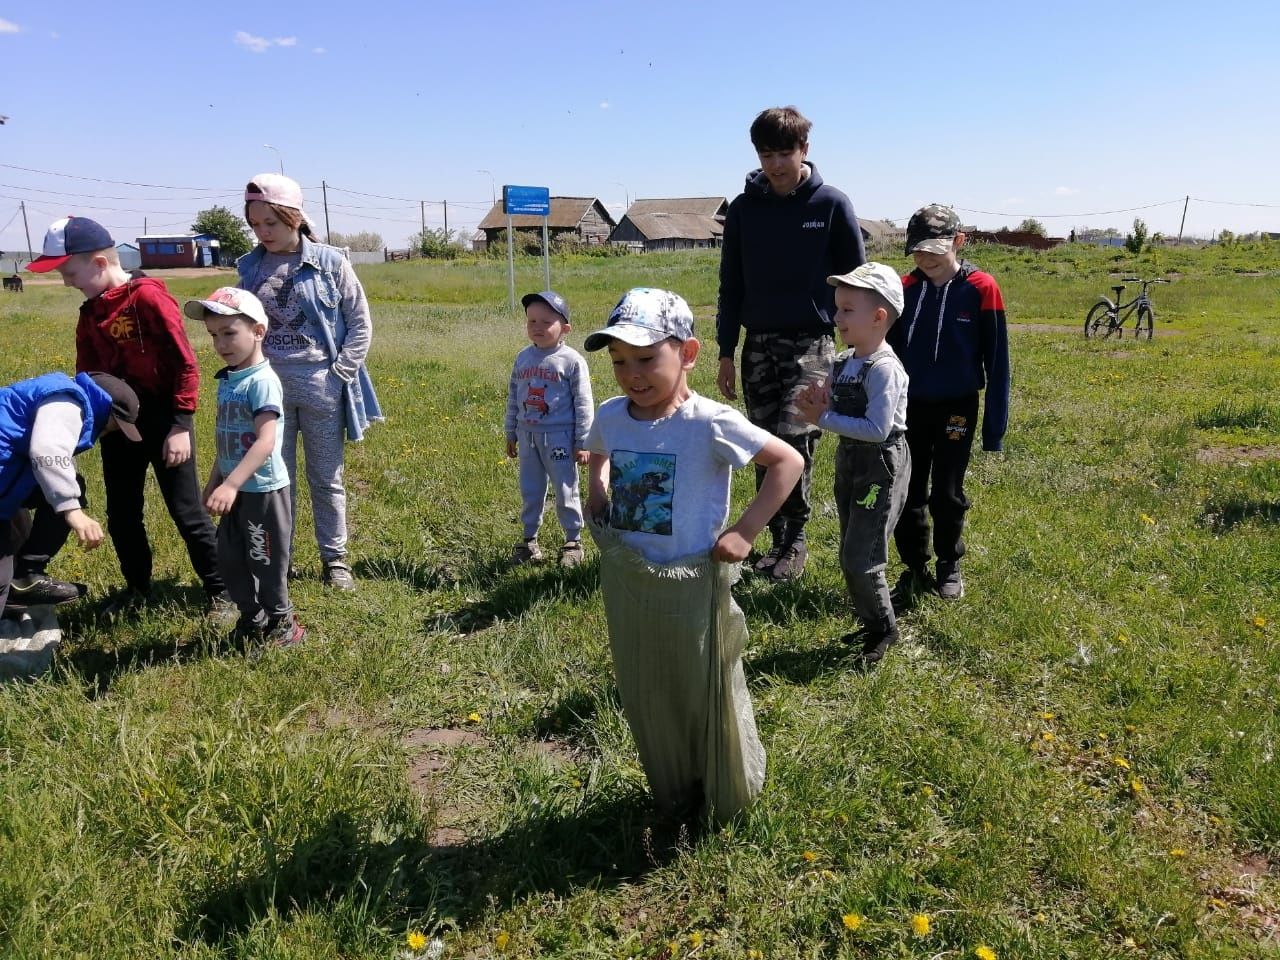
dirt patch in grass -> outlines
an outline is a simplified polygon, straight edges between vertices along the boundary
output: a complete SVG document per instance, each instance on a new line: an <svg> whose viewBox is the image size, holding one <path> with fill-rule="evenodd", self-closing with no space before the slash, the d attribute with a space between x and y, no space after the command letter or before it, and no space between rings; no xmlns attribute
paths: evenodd
<svg viewBox="0 0 1280 960"><path fill-rule="evenodd" d="M1073 334L1079 336L1083 339L1083 323L1077 324L1021 323L1010 323L1008 326L1010 331L1022 331L1036 333L1060 333ZM1156 328L1153 335L1157 338L1182 335L1184 331L1176 329ZM1131 329L1126 339L1133 339Z"/></svg>
<svg viewBox="0 0 1280 960"><path fill-rule="evenodd" d="M410 786L413 791L431 802L435 808L435 823L430 842L435 847L458 846L467 840L467 833L457 825L466 822L466 812L462 807L443 802L437 789L440 774L447 769L449 762L447 752L463 746L478 746L488 742L478 733L456 728L420 728L409 731L402 736L401 742L412 755L407 772Z"/></svg>
<svg viewBox="0 0 1280 960"><path fill-rule="evenodd" d="M1252 445L1248 446L1206 446L1198 449L1196 455L1197 462L1204 464L1243 463L1262 460L1280 460L1280 445Z"/></svg>

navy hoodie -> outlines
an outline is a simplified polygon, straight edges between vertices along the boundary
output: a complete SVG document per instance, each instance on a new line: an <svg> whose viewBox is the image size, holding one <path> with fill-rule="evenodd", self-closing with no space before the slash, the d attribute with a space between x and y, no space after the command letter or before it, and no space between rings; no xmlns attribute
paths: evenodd
<svg viewBox="0 0 1280 960"><path fill-rule="evenodd" d="M945 401L973 395L987 387L982 427L982 450L999 452L1007 426L1010 389L1010 367L1005 312L1001 292L994 278L967 261L960 261L958 273L944 285L934 286L918 268L903 278L905 306L902 314L885 338L899 356L910 377L908 400Z"/></svg>
<svg viewBox="0 0 1280 960"><path fill-rule="evenodd" d="M761 169L747 175L744 191L730 204L724 226L717 321L717 336L720 358L733 357L743 328L749 333L780 332L800 334L831 333L834 313L834 290L825 282L828 275L845 273L866 262L862 236L851 202L843 192L825 184L814 165L806 162L810 173L788 196L775 195Z"/></svg>

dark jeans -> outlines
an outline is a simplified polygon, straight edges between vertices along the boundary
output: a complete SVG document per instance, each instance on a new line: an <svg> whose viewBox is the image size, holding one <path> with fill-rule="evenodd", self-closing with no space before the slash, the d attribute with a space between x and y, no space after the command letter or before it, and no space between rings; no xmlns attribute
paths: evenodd
<svg viewBox="0 0 1280 960"><path fill-rule="evenodd" d="M902 560L910 568L923 571L930 561L930 518L933 524L933 549L940 561L956 562L965 554L965 546L962 537L965 515L970 503L964 494L963 481L970 457L974 432L978 427L979 396L975 394L959 398L936 401L909 400L907 414L907 440L912 463L905 507L895 530L895 541Z"/></svg>
<svg viewBox="0 0 1280 960"><path fill-rule="evenodd" d="M895 440L880 444L841 442L836 450L834 490L840 528L840 563L855 614L868 626L891 625L895 620L886 574L889 536L902 513L912 471L912 463L906 440L900 436Z"/></svg>
<svg viewBox="0 0 1280 960"><path fill-rule="evenodd" d="M239 492L230 512L220 519L217 534L219 557L225 574L228 592L247 622L264 613L273 622L293 614L293 607L289 595L287 575L290 561L292 520L291 486L267 492Z"/></svg>
<svg viewBox="0 0 1280 960"><path fill-rule="evenodd" d="M68 538L70 530L65 520L46 500L41 489L37 487L25 503L26 508L34 510L34 515L28 515L25 509L20 511L13 520L15 532L12 543L20 545L14 558L12 576L17 578L46 573L49 562L60 551ZM80 490L80 508L87 507L84 478L77 472L76 477Z"/></svg>
<svg viewBox="0 0 1280 960"><path fill-rule="evenodd" d="M137 425L143 441L135 443L118 433L105 434L100 441L106 496L107 525L127 586L142 593L150 589L152 574L152 555L144 522L144 493L147 469L152 469L169 513L185 543L193 568L209 594L221 593L225 587L218 570L215 529L202 503L193 443L193 456L175 468L166 466L163 459L163 444L172 426L172 415L170 410L144 406Z"/></svg>

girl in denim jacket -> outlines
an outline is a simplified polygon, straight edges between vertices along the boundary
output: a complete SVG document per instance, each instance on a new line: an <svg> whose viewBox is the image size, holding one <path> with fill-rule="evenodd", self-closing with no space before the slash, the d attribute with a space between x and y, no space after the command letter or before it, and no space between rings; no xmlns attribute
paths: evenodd
<svg viewBox="0 0 1280 960"><path fill-rule="evenodd" d="M301 434L324 584L339 590L354 590L355 584L347 557L346 496L343 477L345 439L360 440L368 424L383 419L365 362L373 331L367 299L355 272L339 249L313 241L311 226L303 212L303 193L298 183L280 174L259 174L245 189L245 216L260 245L237 261L239 285L261 299L270 323L262 348L284 388L283 453L294 489L296 531L297 442Z"/></svg>

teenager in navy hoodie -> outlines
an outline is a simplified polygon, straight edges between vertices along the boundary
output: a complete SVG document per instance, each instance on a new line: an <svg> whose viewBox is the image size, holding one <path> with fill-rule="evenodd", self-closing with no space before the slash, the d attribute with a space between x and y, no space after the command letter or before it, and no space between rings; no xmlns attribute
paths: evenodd
<svg viewBox="0 0 1280 960"><path fill-rule="evenodd" d="M894 533L898 552L907 567L894 590L899 606L909 606L921 591L929 589L930 517L936 564L936 589L944 599L959 599L965 592L959 564L964 554L963 527L969 504L962 485L978 424L979 392L987 390L981 426L982 450L1001 451L1008 420L1010 369L1005 313L1001 291L993 277L955 255L965 239L954 209L934 203L915 212L908 223L906 249L917 268L903 279L905 305L900 319L891 329L886 339L900 358L910 378L907 413L907 440L913 466L906 503Z"/></svg>
<svg viewBox="0 0 1280 960"><path fill-rule="evenodd" d="M804 474L769 524L773 546L755 565L756 572L778 581L791 580L802 574L807 554L804 529L810 515L810 492L813 458L820 431L801 417L796 402L805 386L826 379L835 357L833 333L834 298L826 277L845 274L866 261L859 224L847 195L824 183L815 166L806 160L811 122L791 106L767 109L756 117L749 132L761 166L748 174L744 191L730 204L724 226L717 321L719 353L718 388L727 399L737 399L734 354L745 331L742 359L742 383L747 419L793 446L804 459ZM757 468L757 489L764 471Z"/></svg>

